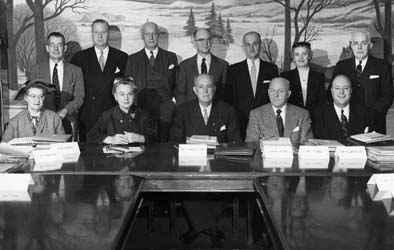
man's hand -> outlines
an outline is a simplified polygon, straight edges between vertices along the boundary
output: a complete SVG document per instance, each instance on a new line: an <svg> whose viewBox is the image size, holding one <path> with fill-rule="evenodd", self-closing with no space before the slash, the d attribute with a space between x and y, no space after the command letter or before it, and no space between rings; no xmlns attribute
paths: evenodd
<svg viewBox="0 0 394 250"><path fill-rule="evenodd" d="M64 118L67 114L67 109L63 108L65 109L63 109L57 113L61 119L65 119Z"/></svg>
<svg viewBox="0 0 394 250"><path fill-rule="evenodd" d="M122 134L117 134L113 136L109 136L104 139L103 142L107 144L128 144L128 139L126 135Z"/></svg>
<svg viewBox="0 0 394 250"><path fill-rule="evenodd" d="M129 143L140 142L140 143L144 143L145 141L145 137L142 135L137 134L132 132L125 132L125 136L127 136L128 140Z"/></svg>

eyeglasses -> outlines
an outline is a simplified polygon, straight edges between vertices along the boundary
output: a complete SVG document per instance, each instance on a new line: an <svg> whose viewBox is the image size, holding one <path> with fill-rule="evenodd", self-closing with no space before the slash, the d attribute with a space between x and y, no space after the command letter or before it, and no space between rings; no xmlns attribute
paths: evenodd
<svg viewBox="0 0 394 250"><path fill-rule="evenodd" d="M32 100L39 98L37 99L42 100L46 97L43 95L27 95L29 98L34 99Z"/></svg>
<svg viewBox="0 0 394 250"><path fill-rule="evenodd" d="M205 38L201 38L199 39L195 39L196 42L202 43L207 42L211 42L211 38L207 38L203 39Z"/></svg>

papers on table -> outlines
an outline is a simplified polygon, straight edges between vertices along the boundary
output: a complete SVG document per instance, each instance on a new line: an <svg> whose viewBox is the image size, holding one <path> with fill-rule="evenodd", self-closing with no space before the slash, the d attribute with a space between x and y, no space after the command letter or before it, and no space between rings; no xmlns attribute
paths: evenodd
<svg viewBox="0 0 394 250"><path fill-rule="evenodd" d="M367 160L367 156L366 154L365 147L363 146L352 146L344 147L346 146L337 147L337 148L335 152L335 162L334 171L340 170L343 169L347 170L348 169L363 169Z"/></svg>
<svg viewBox="0 0 394 250"><path fill-rule="evenodd" d="M144 149L140 146L127 146L107 145L103 147L103 152L106 154L123 154L135 152L142 152L143 150Z"/></svg>
<svg viewBox="0 0 394 250"><path fill-rule="evenodd" d="M323 146L328 147L330 152L335 152L336 148L336 147L340 146L344 146L344 145L335 140L331 140L317 139L309 139L307 142L307 144L309 144L313 146Z"/></svg>
<svg viewBox="0 0 394 250"><path fill-rule="evenodd" d="M260 148L263 150L265 146L288 146L292 147L292 145L290 139L291 138L283 137L272 137L274 138L270 138L260 139Z"/></svg>
<svg viewBox="0 0 394 250"><path fill-rule="evenodd" d="M207 145L205 144L179 144L178 155L178 161L180 166L202 166L207 165Z"/></svg>
<svg viewBox="0 0 394 250"><path fill-rule="evenodd" d="M186 143L189 144L206 144L208 149L215 149L219 144L216 136L200 135L194 135L190 137L187 137L186 139Z"/></svg>
<svg viewBox="0 0 394 250"><path fill-rule="evenodd" d="M0 201L31 201L31 198L28 192L28 187L32 180L30 174L0 174Z"/></svg>
<svg viewBox="0 0 394 250"><path fill-rule="evenodd" d="M360 134L354 135L353 134L350 138L360 142L368 144L371 143L388 141L393 140L393 137L389 135L377 133L378 132L372 131L374 132Z"/></svg>
<svg viewBox="0 0 394 250"><path fill-rule="evenodd" d="M374 201L382 201L386 209L390 216L394 216L394 173L391 173L387 174L376 174L372 175L367 184L367 189L369 194Z"/></svg>
<svg viewBox="0 0 394 250"><path fill-rule="evenodd" d="M368 159L375 162L388 163L392 162L394 166L394 146L377 146L375 147L368 147L367 150Z"/></svg>
<svg viewBox="0 0 394 250"><path fill-rule="evenodd" d="M299 168L302 169L327 169L328 167L330 156L329 152L329 148L326 146L318 146L320 147L312 146L300 146L300 148L298 154Z"/></svg>

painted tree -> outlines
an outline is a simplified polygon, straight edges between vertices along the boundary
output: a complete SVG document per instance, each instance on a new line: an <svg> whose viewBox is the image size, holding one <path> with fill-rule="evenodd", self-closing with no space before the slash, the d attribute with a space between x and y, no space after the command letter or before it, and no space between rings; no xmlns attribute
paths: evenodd
<svg viewBox="0 0 394 250"><path fill-rule="evenodd" d="M205 23L212 34L212 35L216 34L215 31L216 31L217 23L218 16L216 12L214 2L212 2L211 9L209 12L207 17L205 18L206 22L207 23Z"/></svg>
<svg viewBox="0 0 394 250"><path fill-rule="evenodd" d="M224 23L222 17L221 18L221 13L219 13L218 17L217 24L216 28L215 33L220 36L223 37L225 33Z"/></svg>
<svg viewBox="0 0 394 250"><path fill-rule="evenodd" d="M227 18L225 30L224 37L225 42L228 44L233 43L234 41L233 34L232 36L232 31L229 18Z"/></svg>
<svg viewBox="0 0 394 250"><path fill-rule="evenodd" d="M38 62L46 58L45 51L45 33L44 22L52 19L62 14L65 10L69 9L74 12L78 12L78 10L85 9L84 4L87 0L25 0L32 12L30 15L21 20L21 25L15 29L13 19L14 7L13 0L9 0L6 2L7 18L8 46L8 80L10 89L18 89L17 73L16 48L18 40L23 33L30 27L34 26L35 30L36 50L36 61ZM44 11L49 5L52 9L49 15L44 15Z"/></svg>
<svg viewBox="0 0 394 250"><path fill-rule="evenodd" d="M294 14L293 18L294 34L293 44L300 41L301 37L302 38L316 39L318 34L319 29L310 27L313 25L313 18L320 12L325 8L335 6L345 6L348 4L342 0L301 0L297 1L293 6L290 0L273 0L281 5L286 9L285 14L286 18L286 13L293 12ZM291 50L290 46L285 46L285 52L284 50L285 59L291 56ZM285 60L284 64L284 68L286 69L290 68L290 61ZM285 18L285 27L291 22L291 19ZM285 32L285 42L291 34Z"/></svg>
<svg viewBox="0 0 394 250"><path fill-rule="evenodd" d="M188 21L187 19L186 24L183 28L185 31L185 35L189 36L193 34L198 28L196 25L195 20L194 14L192 8L190 8L189 16L188 17Z"/></svg>
<svg viewBox="0 0 394 250"><path fill-rule="evenodd" d="M262 39L261 44L261 51L260 53L263 60L276 64L277 51L277 47L273 38L274 37L277 30L277 26L273 27L270 33L267 31L264 38Z"/></svg>
<svg viewBox="0 0 394 250"><path fill-rule="evenodd" d="M6 25L4 25L7 22L6 17L6 4L4 0L0 0L0 23L3 24L3 25L0 25L0 55L1 61L0 59L1 69L5 69L7 65L4 63L2 63L7 61L7 32Z"/></svg>
<svg viewBox="0 0 394 250"><path fill-rule="evenodd" d="M393 61L394 60L394 56L392 52L392 0L383 0L384 2L384 20L382 20L382 15L380 11L380 5L379 0L373 0L374 6L375 7L376 19L375 28L383 40L384 48L383 46L383 51L384 59L386 59L391 65Z"/></svg>

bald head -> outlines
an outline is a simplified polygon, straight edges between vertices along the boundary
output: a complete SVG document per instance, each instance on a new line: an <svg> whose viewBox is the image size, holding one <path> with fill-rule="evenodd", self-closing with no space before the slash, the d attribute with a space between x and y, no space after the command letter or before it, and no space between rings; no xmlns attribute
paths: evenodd
<svg viewBox="0 0 394 250"><path fill-rule="evenodd" d="M157 24L153 22L145 22L141 28L141 36L144 41L144 43L145 47L149 50L153 50L157 48L158 46L159 28Z"/></svg>
<svg viewBox="0 0 394 250"><path fill-rule="evenodd" d="M197 96L199 103L203 106L209 106L212 102L214 94L216 89L214 84L213 77L207 74L203 74L196 76L194 79L194 85L193 90L194 92Z"/></svg>
<svg viewBox="0 0 394 250"><path fill-rule="evenodd" d="M354 55L357 60L363 60L367 58L369 54L369 52L372 47L371 38L369 33L365 31L357 31L352 33L351 38L351 47Z"/></svg>
<svg viewBox="0 0 394 250"><path fill-rule="evenodd" d="M290 88L290 82L286 79L281 77L277 77L272 79L269 85L268 93L270 101L273 106L277 108L281 108L286 104L289 97L291 93Z"/></svg>
<svg viewBox="0 0 394 250"><path fill-rule="evenodd" d="M349 78L347 76L343 75L339 75L334 78L334 79L332 83L331 92L333 99L334 104L339 108L345 108L350 102L352 91L351 82Z"/></svg>

